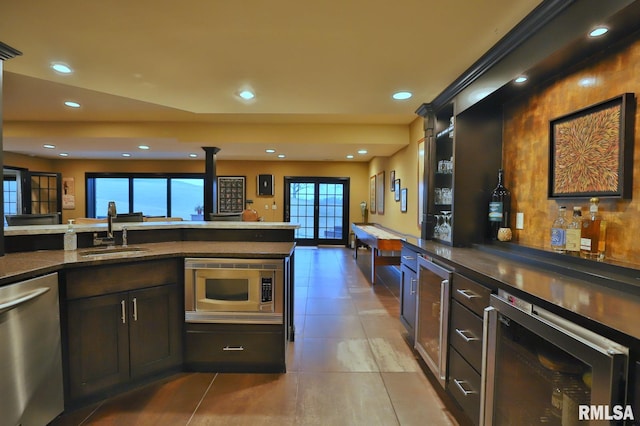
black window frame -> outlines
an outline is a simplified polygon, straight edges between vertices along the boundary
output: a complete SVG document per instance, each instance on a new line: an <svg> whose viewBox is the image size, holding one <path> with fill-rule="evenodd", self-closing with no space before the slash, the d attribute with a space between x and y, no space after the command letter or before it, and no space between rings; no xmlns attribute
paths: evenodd
<svg viewBox="0 0 640 426"><path fill-rule="evenodd" d="M85 213L86 217L95 218L96 214L95 197L96 197L95 188L95 178L124 178L128 179L129 212L120 212L121 213L133 213L134 198L133 187L133 181L137 178L150 178L167 179L167 199L167 217L171 217L171 179L178 179L205 179L205 173L163 173L151 172L147 173L143 172L130 173L122 172L115 173L101 172L87 172L85 175L85 196L86 204Z"/></svg>

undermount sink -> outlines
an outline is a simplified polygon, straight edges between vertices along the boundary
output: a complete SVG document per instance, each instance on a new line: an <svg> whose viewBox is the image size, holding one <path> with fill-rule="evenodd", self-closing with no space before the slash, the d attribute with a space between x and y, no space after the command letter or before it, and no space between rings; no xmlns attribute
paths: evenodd
<svg viewBox="0 0 640 426"><path fill-rule="evenodd" d="M139 254L148 250L148 249L136 247L109 247L105 248L86 250L81 252L80 255L83 257L112 257L128 255L132 255Z"/></svg>

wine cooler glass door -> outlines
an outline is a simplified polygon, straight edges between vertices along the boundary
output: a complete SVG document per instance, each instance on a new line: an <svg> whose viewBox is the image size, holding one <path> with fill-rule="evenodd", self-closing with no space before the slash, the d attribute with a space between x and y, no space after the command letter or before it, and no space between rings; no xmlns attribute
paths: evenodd
<svg viewBox="0 0 640 426"><path fill-rule="evenodd" d="M585 420L583 407L594 405L612 406L624 403L625 393L623 378L627 367L628 349L541 309L534 306L520 303L514 306L514 299L491 295L491 306L485 309L485 338L483 350L484 386L482 394L481 423L487 425L526 425L543 423L553 425L576 425Z"/></svg>

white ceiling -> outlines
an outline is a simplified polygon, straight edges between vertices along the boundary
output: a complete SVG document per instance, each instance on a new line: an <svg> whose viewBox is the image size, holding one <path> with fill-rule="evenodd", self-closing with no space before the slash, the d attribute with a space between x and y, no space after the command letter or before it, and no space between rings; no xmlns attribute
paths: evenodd
<svg viewBox="0 0 640 426"><path fill-rule="evenodd" d="M121 152L134 152L138 158L184 158L189 151L202 155L201 146L221 146L220 159L273 159L264 153L264 148L274 148L295 160L341 160L358 148L367 148L367 156L356 156L356 161L393 154L409 142L408 138L389 138L371 142L348 134L376 134L376 125L406 126L416 118L415 109L434 98L539 4L541 0L410 0L382 1L327 0L315 2L295 0L258 1L186 0L178 2L151 0L37 0L1 2L0 40L24 53L4 63L3 111L5 124L4 151L54 158L63 150L72 158L121 158ZM74 69L73 75L58 75L49 68L53 61L65 62ZM304 131L278 137L280 130L311 126L319 137L306 137ZM243 128L264 129L264 136L233 139ZM390 95L397 90L409 90L415 95L407 101L394 101ZM256 92L254 101L242 101L236 94L245 87ZM71 109L62 105L64 99L80 102L81 109ZM144 142L153 148L142 154L135 147ZM43 142L56 144L56 150L43 150Z"/></svg>

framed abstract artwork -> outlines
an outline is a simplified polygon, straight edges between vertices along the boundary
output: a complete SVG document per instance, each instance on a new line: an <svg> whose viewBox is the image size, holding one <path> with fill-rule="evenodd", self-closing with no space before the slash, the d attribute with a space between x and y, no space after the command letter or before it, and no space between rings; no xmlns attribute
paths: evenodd
<svg viewBox="0 0 640 426"><path fill-rule="evenodd" d="M401 183L400 179L395 179L393 183L394 187L394 193L395 191L394 197L395 201L400 201L400 185L401 187L400 181Z"/></svg>
<svg viewBox="0 0 640 426"><path fill-rule="evenodd" d="M591 197L609 197L630 198L633 166L633 137L635 98L630 92L550 121L549 185L548 190L548 198Z"/></svg>

